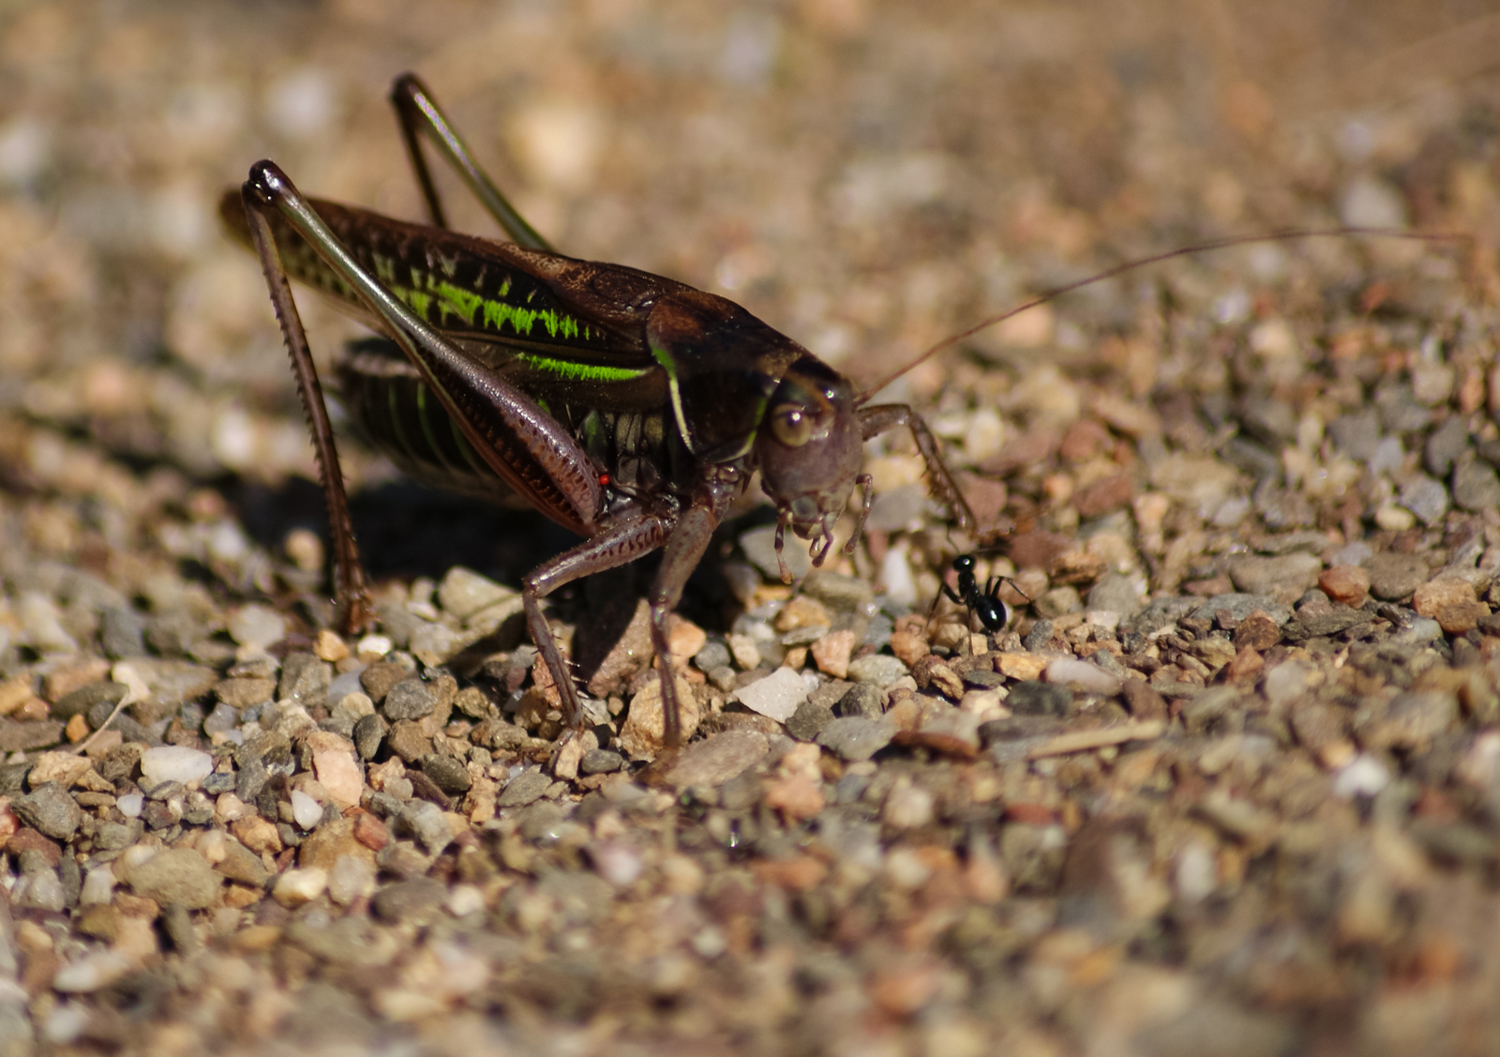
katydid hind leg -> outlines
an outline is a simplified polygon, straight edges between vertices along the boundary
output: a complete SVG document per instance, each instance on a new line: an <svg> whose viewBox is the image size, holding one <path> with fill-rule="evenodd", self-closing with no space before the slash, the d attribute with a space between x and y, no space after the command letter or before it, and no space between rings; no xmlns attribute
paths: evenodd
<svg viewBox="0 0 1500 1057"><path fill-rule="evenodd" d="M602 501L598 470L564 426L544 411L535 399L449 343L378 280L361 267L282 171L272 163L264 160L252 167L246 194L261 209L274 208L377 317L478 454L515 493L556 522L583 536L593 535Z"/></svg>
<svg viewBox="0 0 1500 1057"><path fill-rule="evenodd" d="M576 580L626 564L659 548L667 541L670 525L661 518L645 515L626 519L598 535L544 563L523 579L523 600L528 629L557 687L562 700L565 724L575 732L584 726L585 715L569 663L563 656L541 607L541 600L557 589Z"/></svg>
<svg viewBox="0 0 1500 1057"><path fill-rule="evenodd" d="M666 542L664 556L650 595L651 635L660 677L664 720L663 742L667 748L680 747L682 737L681 708L667 637L667 620L679 602L688 580L707 550L720 519L709 503L698 503L691 506L678 520Z"/></svg>
<svg viewBox="0 0 1500 1057"><path fill-rule="evenodd" d="M448 120L425 85L415 74L406 73L398 77L391 88L390 99L396 111L406 149L433 223L442 228L448 227L430 170L420 149L419 135L426 135L444 158L459 174L474 196L513 242L526 248L552 252L552 246L526 222L473 157L463 139Z"/></svg>
<svg viewBox="0 0 1500 1057"><path fill-rule="evenodd" d="M372 617L364 573L359 556L332 427L304 328L264 210L270 208L247 183L243 195L250 230L289 355L300 399L308 422L326 502L332 540L333 577L340 623L347 634L365 630Z"/></svg>

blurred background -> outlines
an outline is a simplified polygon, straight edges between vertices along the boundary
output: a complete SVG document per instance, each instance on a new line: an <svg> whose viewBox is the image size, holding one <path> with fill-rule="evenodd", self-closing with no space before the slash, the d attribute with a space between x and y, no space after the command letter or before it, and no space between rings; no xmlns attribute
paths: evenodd
<svg viewBox="0 0 1500 1057"><path fill-rule="evenodd" d="M1098 0L1088 3L832 0L705 4L681 0L181 3L8 0L0 9L0 449L16 474L56 482L59 467L99 444L113 457L168 464L198 479L226 473L273 483L312 472L311 457L256 264L218 231L215 202L259 157L275 158L304 190L417 220L423 213L384 94L397 72L418 70L526 216L567 253L655 270L731 297L864 381L1024 294L1130 257L1217 235L1339 223L1464 227L1492 245L1496 230L1496 136L1500 129L1500 13L1492 2L1281 0L1246 7L1208 0ZM1093 336L1133 310L1129 283L1092 294L1082 314L1025 318L977 343L1088 354ZM1287 258L1331 249L1263 247L1217 255L1202 310L1234 314L1261 284L1296 280ZM320 358L356 329L316 306L307 314ZM450 213L460 229L493 234L494 226L448 180ZM905 390L920 399L938 394L944 369L933 365L910 376ZM351 452L355 482L388 475L379 462ZM61 431L37 449L36 423Z"/></svg>

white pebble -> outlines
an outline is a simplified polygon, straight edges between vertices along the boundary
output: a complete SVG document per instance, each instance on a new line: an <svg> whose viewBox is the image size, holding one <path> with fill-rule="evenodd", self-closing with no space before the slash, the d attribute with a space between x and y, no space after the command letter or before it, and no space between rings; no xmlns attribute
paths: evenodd
<svg viewBox="0 0 1500 1057"><path fill-rule="evenodd" d="M17 609L29 644L39 652L50 653L70 653L78 651L78 643L62 628L58 610L50 598L38 592L26 592L21 595Z"/></svg>
<svg viewBox="0 0 1500 1057"><path fill-rule="evenodd" d="M1274 706L1284 704L1299 696L1308 686L1311 669L1306 665L1297 661L1288 661L1270 670L1265 677L1264 691L1269 702Z"/></svg>
<svg viewBox="0 0 1500 1057"><path fill-rule="evenodd" d="M328 876L327 883L330 899L342 906L348 906L356 899L373 895L376 883L376 875L373 867L363 859L354 855L344 855L337 860Z"/></svg>
<svg viewBox="0 0 1500 1057"><path fill-rule="evenodd" d="M149 789L169 780L185 784L206 778L213 770L213 757L206 753L189 747L168 745L149 748L141 755L140 766Z"/></svg>
<svg viewBox="0 0 1500 1057"><path fill-rule="evenodd" d="M279 904L290 909L298 907L317 898L327 889L329 882L329 873L318 866L287 870L277 881L273 890L273 897Z"/></svg>
<svg viewBox="0 0 1500 1057"><path fill-rule="evenodd" d="M291 795L291 804L294 821L302 830L311 831L321 822L323 815L323 808L310 796L300 790L294 790Z"/></svg>
<svg viewBox="0 0 1500 1057"><path fill-rule="evenodd" d="M76 1040L82 1033L87 1024L90 1014L84 1006L65 1003L57 1007L46 1020L43 1029L43 1037L50 1043L57 1045L66 1045Z"/></svg>
<svg viewBox="0 0 1500 1057"><path fill-rule="evenodd" d="M112 951L103 951L87 955L77 961L62 967L55 975L52 985L55 990L65 993L87 993L99 990L123 976L129 970L129 964L123 956Z"/></svg>
<svg viewBox="0 0 1500 1057"><path fill-rule="evenodd" d="M886 871L892 883L900 888L913 890L921 886L930 878L932 870L917 854L915 850L905 846L900 846L890 851L885 858Z"/></svg>
<svg viewBox="0 0 1500 1057"><path fill-rule="evenodd" d="M84 905L97 904L108 904L112 899L115 877L110 866L106 865L90 869L84 879L79 898L80 903Z"/></svg>
<svg viewBox="0 0 1500 1057"><path fill-rule="evenodd" d="M1175 874L1175 882L1179 897L1186 903L1196 904L1211 895L1217 885L1217 867L1212 849L1201 842L1195 841L1184 847L1178 856Z"/></svg>
<svg viewBox="0 0 1500 1057"><path fill-rule="evenodd" d="M447 903L447 910L456 917L462 917L483 910L485 905L483 893L478 887L468 884L460 884L453 887L448 896Z"/></svg>
<svg viewBox="0 0 1500 1057"><path fill-rule="evenodd" d="M738 700L751 710L783 723L794 714L801 703L806 700L809 690L800 673L782 666L766 677L737 690Z"/></svg>
<svg viewBox="0 0 1500 1057"><path fill-rule="evenodd" d="M1333 794L1345 800L1358 796L1373 797L1385 788L1391 781L1391 775L1385 764L1375 757L1366 753L1359 756L1336 775L1333 785Z"/></svg>
<svg viewBox="0 0 1500 1057"><path fill-rule="evenodd" d="M885 586L887 598L892 602L908 606L914 605L917 599L917 591L904 548L890 548L882 561L879 579Z"/></svg>
<svg viewBox="0 0 1500 1057"><path fill-rule="evenodd" d="M228 631L238 645L263 648L280 641L286 637L286 619L279 613L266 607L252 604L241 607L230 619Z"/></svg>
<svg viewBox="0 0 1500 1057"><path fill-rule="evenodd" d="M143 810L144 796L138 793L130 793L119 797L116 807L128 818L138 818Z"/></svg>
<svg viewBox="0 0 1500 1057"><path fill-rule="evenodd" d="M394 647L392 640L385 635L369 634L360 639L357 646L357 653L362 655L367 654L378 656L383 656L389 653Z"/></svg>
<svg viewBox="0 0 1500 1057"><path fill-rule="evenodd" d="M1048 663L1046 670L1046 682L1064 685L1081 692L1108 695L1118 693L1122 684L1120 678L1091 663L1072 658L1057 658Z"/></svg>
<svg viewBox="0 0 1500 1057"><path fill-rule="evenodd" d="M599 875L619 888L628 885L641 875L644 865L638 851L628 843L610 840L600 842L590 847L589 854Z"/></svg>

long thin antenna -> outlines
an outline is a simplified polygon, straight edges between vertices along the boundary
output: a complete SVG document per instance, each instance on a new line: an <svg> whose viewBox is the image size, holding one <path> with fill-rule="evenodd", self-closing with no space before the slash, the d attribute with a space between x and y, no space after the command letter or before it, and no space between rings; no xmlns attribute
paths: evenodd
<svg viewBox="0 0 1500 1057"><path fill-rule="evenodd" d="M999 314L987 318L937 343L901 368L862 392L856 399L856 406L862 406L887 386L919 364L989 327L1065 294L1138 268L1184 256L1247 244L1308 238L1361 236L1426 241L1472 241L1472 236L1464 233L1425 233L1390 229L1353 227L1332 229L1297 229L1266 234L1235 236L1210 241L1119 264L1087 277L1050 290Z"/></svg>

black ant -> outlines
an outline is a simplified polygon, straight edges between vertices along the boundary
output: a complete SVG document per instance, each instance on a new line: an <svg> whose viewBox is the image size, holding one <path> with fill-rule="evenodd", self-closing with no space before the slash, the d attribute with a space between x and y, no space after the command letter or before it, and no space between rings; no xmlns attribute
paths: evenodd
<svg viewBox="0 0 1500 1057"><path fill-rule="evenodd" d="M954 603L966 606L978 619L988 633L998 633L1009 623L1011 615L1010 607L997 596L998 585L1011 581L1004 577L992 577L982 590L975 575L976 555L969 553L959 555L952 560L952 567L957 575L957 590L942 582L941 591Z"/></svg>

